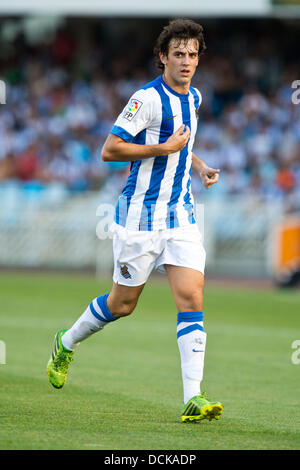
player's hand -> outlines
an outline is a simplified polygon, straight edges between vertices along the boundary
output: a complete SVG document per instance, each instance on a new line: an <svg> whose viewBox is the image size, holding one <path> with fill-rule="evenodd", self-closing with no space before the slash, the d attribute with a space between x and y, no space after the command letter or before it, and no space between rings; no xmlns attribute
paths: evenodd
<svg viewBox="0 0 300 470"><path fill-rule="evenodd" d="M190 129L188 126L182 125L178 130L171 135L163 145L165 145L166 149L166 154L174 153L179 151L183 149L186 145L189 139L190 135Z"/></svg>
<svg viewBox="0 0 300 470"><path fill-rule="evenodd" d="M202 181L202 183L205 188L205 189L209 189L212 185L218 182L220 170L219 169L215 169L208 167L203 167L199 173Z"/></svg>

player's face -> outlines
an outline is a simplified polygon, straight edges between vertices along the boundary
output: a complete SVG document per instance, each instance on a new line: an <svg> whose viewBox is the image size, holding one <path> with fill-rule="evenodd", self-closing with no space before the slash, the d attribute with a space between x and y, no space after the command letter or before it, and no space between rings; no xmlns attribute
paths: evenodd
<svg viewBox="0 0 300 470"><path fill-rule="evenodd" d="M199 45L197 39L189 39L188 41L172 39L170 42L168 56L161 55L161 60L165 66L165 76L179 86L185 86L189 85L198 65L199 57L198 58Z"/></svg>

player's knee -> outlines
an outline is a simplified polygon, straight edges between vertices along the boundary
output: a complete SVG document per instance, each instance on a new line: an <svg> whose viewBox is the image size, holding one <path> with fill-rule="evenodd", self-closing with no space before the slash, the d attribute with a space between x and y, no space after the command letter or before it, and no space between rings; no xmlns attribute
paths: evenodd
<svg viewBox="0 0 300 470"><path fill-rule="evenodd" d="M200 302L202 303L203 294L202 289L196 289L198 290L194 290L191 294L190 297L193 303L198 304Z"/></svg>
<svg viewBox="0 0 300 470"><path fill-rule="evenodd" d="M192 291L190 296L190 300L192 308L192 310L202 310L203 297L203 293L202 289L197 289L193 291Z"/></svg>
<svg viewBox="0 0 300 470"><path fill-rule="evenodd" d="M183 293L179 301L180 307L180 311L197 311L202 310L203 298L203 293L202 288L197 288L199 289L195 289L189 290Z"/></svg>
<svg viewBox="0 0 300 470"><path fill-rule="evenodd" d="M126 301L124 302L120 302L117 307L116 305L116 310L113 314L114 316L119 317L125 317L131 314L133 311L136 305L136 301Z"/></svg>

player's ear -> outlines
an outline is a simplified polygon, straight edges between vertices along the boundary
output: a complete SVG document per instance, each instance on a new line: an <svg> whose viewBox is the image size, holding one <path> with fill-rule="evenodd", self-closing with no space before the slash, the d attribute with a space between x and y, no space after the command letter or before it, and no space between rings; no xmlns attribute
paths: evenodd
<svg viewBox="0 0 300 470"><path fill-rule="evenodd" d="M163 65L166 65L167 61L167 59L166 55L162 54L164 53L159 53L159 57Z"/></svg>

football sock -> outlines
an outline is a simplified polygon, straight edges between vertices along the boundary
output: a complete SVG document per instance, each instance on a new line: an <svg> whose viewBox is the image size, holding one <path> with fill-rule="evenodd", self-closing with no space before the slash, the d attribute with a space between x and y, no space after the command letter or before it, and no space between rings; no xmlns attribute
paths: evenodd
<svg viewBox="0 0 300 470"><path fill-rule="evenodd" d="M69 330L63 335L61 339L63 346L69 350L74 350L78 345L82 341L98 331L103 329L106 324L116 320L117 318L112 315L109 310L107 304L107 298L109 294L107 294L96 298L91 302L85 311Z"/></svg>
<svg viewBox="0 0 300 470"><path fill-rule="evenodd" d="M206 334L203 328L203 311L193 311L189 312L179 312L177 316L177 340L180 353L184 398L184 405L193 397L200 394L200 384L203 376L204 360L206 340Z"/></svg>

